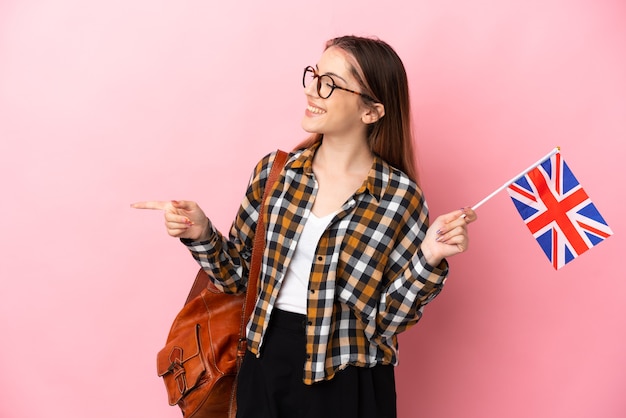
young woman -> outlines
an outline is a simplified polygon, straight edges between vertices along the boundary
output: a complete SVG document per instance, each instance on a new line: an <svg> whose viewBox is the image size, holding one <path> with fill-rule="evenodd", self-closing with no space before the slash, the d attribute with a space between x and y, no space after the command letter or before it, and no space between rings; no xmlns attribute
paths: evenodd
<svg viewBox="0 0 626 418"><path fill-rule="evenodd" d="M397 416L393 366L398 362L397 335L420 320L424 306L440 292L449 269L445 258L468 249L467 224L477 218L471 208L457 210L437 218L430 226L426 204L417 182L412 143L407 77L401 60L389 45L376 39L347 36L330 40L316 65L304 68L303 83L307 102L301 126L312 136L294 150L274 187L266 208L260 208L263 188L275 155L269 154L258 163L228 238L215 229L197 203L185 201L135 203L136 208L164 210L167 232L181 239L218 287L227 292L240 292L246 287L251 248L259 211L264 209L267 222L266 244L257 303L248 327L248 351L238 378L238 417L337 417L372 418Z"/></svg>

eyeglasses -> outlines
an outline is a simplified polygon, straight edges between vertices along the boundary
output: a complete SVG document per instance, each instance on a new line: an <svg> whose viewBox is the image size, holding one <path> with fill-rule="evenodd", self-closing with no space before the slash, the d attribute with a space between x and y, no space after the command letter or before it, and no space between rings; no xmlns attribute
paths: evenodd
<svg viewBox="0 0 626 418"><path fill-rule="evenodd" d="M317 77L317 92L320 98L325 99L329 98L335 89L341 90L361 96L364 98L373 102L379 102L369 95L336 85L332 77L326 74L319 75L313 67L308 66L304 68L303 79L303 85L306 89Z"/></svg>

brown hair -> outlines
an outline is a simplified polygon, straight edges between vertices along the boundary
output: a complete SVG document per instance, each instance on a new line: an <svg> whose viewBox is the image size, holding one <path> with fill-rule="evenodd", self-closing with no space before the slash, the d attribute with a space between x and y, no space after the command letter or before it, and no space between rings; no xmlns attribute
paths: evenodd
<svg viewBox="0 0 626 418"><path fill-rule="evenodd" d="M341 49L353 56L360 68L361 72L356 68L352 68L352 73L363 88L363 92L374 98L385 106L385 115L376 122L367 127L368 143L371 151L393 166L403 171L413 180L417 182L418 177L413 146L413 141L408 83L405 69L401 60L394 50L386 43L378 39L350 36L344 36L329 40L326 44L326 49L333 46ZM323 138L323 134L314 134L298 145L297 149L307 148ZM369 100L361 95L362 100L367 104Z"/></svg>

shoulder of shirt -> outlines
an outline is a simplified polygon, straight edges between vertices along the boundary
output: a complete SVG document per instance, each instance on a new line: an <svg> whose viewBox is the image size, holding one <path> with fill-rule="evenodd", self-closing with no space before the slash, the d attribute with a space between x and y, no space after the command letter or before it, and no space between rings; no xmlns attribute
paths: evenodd
<svg viewBox="0 0 626 418"><path fill-rule="evenodd" d="M264 178L268 176L272 165L275 160L278 153L280 151L284 152L288 154L288 161L293 160L294 154L293 152L289 152L281 150L275 150L265 155L260 159L256 165L255 170L255 175L259 177Z"/></svg>

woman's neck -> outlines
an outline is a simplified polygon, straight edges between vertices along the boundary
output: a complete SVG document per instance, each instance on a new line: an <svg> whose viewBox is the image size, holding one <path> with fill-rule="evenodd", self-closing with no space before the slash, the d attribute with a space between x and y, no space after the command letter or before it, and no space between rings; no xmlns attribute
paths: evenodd
<svg viewBox="0 0 626 418"><path fill-rule="evenodd" d="M362 141L353 141L335 140L331 138L324 137L320 146L317 150L314 161L314 167L325 169L329 169L337 173L356 174L368 173L373 162L373 155L369 148L365 139Z"/></svg>
<svg viewBox="0 0 626 418"><path fill-rule="evenodd" d="M313 161L313 171L317 180L318 190L311 210L319 217L335 212L360 188L370 172L373 162L373 155L364 140L360 143L333 140L325 137L316 152Z"/></svg>

